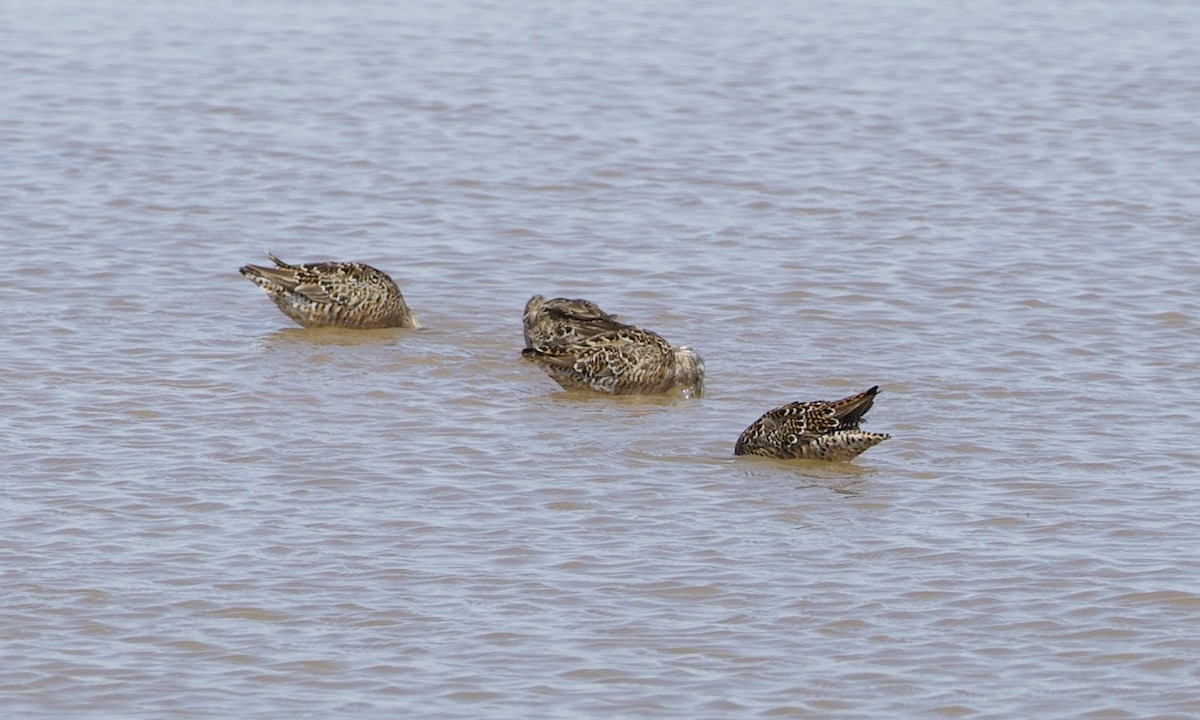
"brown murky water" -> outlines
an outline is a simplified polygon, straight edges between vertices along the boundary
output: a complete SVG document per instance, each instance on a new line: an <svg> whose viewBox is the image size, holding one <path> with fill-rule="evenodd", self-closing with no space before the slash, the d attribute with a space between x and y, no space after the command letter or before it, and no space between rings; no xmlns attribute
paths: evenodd
<svg viewBox="0 0 1200 720"><path fill-rule="evenodd" d="M9 717L701 718L780 717L1200 717L1200 401L1200 84L1200 5L1180 2L839 4L441 3L15 3L3 14L0 214L5 260L0 355L4 482L0 535L0 706ZM533 292L584 297L704 353L709 371L705 398L595 398L566 394L519 357L521 307ZM235 268L269 250L291 260L360 259L392 272L426 330L356 333L295 329ZM732 457L733 440L762 411L788 400L839 397L878 383L883 389L866 428L895 435L851 464L793 464Z"/></svg>

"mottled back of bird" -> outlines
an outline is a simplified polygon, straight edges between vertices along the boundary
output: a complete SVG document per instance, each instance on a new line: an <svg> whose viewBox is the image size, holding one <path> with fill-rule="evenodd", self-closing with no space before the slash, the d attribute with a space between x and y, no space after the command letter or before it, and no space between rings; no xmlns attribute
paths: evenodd
<svg viewBox="0 0 1200 720"><path fill-rule="evenodd" d="M703 387L703 363L698 354L686 347L674 348L657 333L639 328L627 327L619 330L597 334L570 344L551 344L524 349L522 356L538 365L553 379L567 389L579 389L612 394L657 394L667 392L678 386L688 395L700 395Z"/></svg>
<svg viewBox="0 0 1200 720"><path fill-rule="evenodd" d="M419 328L395 282L385 273L369 265L353 262L323 262L295 265L285 263L273 255L267 254L277 267L246 265L239 271L264 290L284 314L304 327L340 327L353 329L402 328Z"/></svg>
<svg viewBox="0 0 1200 720"><path fill-rule="evenodd" d="M863 392L835 401L794 402L770 410L745 429L735 444L735 455L756 455L785 459L849 460L891 436L886 434L865 432L859 429L865 414L872 406L878 390L876 386Z"/></svg>
<svg viewBox="0 0 1200 720"><path fill-rule="evenodd" d="M534 295L526 304L523 320L525 348L558 344L570 344L603 333L631 327L616 320L614 316L604 311L596 304L585 299L554 298L549 300L540 295Z"/></svg>

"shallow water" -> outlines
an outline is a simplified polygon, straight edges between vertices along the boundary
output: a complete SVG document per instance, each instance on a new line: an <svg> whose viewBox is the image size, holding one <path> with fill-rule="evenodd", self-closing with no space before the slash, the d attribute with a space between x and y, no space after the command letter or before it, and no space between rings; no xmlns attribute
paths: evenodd
<svg viewBox="0 0 1200 720"><path fill-rule="evenodd" d="M15 2L3 10L0 215L6 263L0 354L6 492L0 502L0 706L12 717L305 717L1192 717L1200 714L1200 502L1197 498L1200 265L1198 8L1189 2L983 3L966 8L934 3L655 6L619 2L503 5L248 2L144 5ZM705 355L705 397L604 398L565 393L519 356L521 308L531 294L582 296ZM288 260L357 259L391 272L425 330L356 333L297 329L236 268L270 249ZM736 436L764 410L794 399L838 398L878 383L883 389L865 427L894 437L847 465L732 458Z"/></svg>

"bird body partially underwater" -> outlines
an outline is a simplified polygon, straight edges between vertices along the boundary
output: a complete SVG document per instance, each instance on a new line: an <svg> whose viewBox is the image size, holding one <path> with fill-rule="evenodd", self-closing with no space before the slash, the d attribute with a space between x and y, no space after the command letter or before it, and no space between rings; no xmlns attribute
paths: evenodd
<svg viewBox="0 0 1200 720"><path fill-rule="evenodd" d="M688 346L674 347L655 332L633 328L625 328L587 337L580 341L567 344L548 344L522 350L521 355L540 367L557 383L567 390L590 390L615 395L655 395L678 388L687 396L703 395L704 388L704 359Z"/></svg>
<svg viewBox="0 0 1200 720"><path fill-rule="evenodd" d="M756 455L782 459L812 459L841 461L850 460L871 447L891 437L887 434L865 432L859 429L865 414L871 407L878 390L878 385L863 392L837 401L794 402L771 410L754 422L741 434L735 446L735 455Z"/></svg>
<svg viewBox="0 0 1200 720"><path fill-rule="evenodd" d="M672 346L657 333L629 326L621 329L595 334L573 343L541 345L524 349L521 356L537 365L566 390L584 390L612 394L660 394L678 388L687 396L698 396L703 393L704 363L699 354L688 346Z"/></svg>
<svg viewBox="0 0 1200 720"><path fill-rule="evenodd" d="M697 396L703 393L704 365L702 358L688 346L672 346L656 333L621 322L594 303L584 299L552 298L535 295L526 303L523 321L526 346L521 355L540 367L564 389L591 391L610 394L661 394L679 387L686 396Z"/></svg>
<svg viewBox="0 0 1200 720"><path fill-rule="evenodd" d="M570 344L598 334L633 327L617 320L594 303L584 299L553 298L548 300L541 295L534 295L526 304L523 317L525 348L556 344Z"/></svg>
<svg viewBox="0 0 1200 720"><path fill-rule="evenodd" d="M412 315L396 283L385 273L366 264L353 262L325 262L291 265L268 253L276 267L245 265L239 271L264 290L285 315L306 328L323 327L337 327L354 329L409 328L420 327Z"/></svg>

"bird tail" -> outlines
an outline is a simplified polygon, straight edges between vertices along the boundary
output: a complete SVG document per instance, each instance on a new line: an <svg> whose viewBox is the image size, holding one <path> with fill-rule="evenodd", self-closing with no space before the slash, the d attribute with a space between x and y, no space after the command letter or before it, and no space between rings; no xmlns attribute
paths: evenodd
<svg viewBox="0 0 1200 720"><path fill-rule="evenodd" d="M277 284L286 286L294 283L294 273L296 266L290 265L268 252L267 256L278 267L268 267L250 264L240 267L239 272L261 286L268 284Z"/></svg>
<svg viewBox="0 0 1200 720"><path fill-rule="evenodd" d="M857 427L862 421L863 417L872 406L875 397L879 390L879 386L874 386L865 391L834 402L834 414L839 422L838 427L844 429Z"/></svg>

